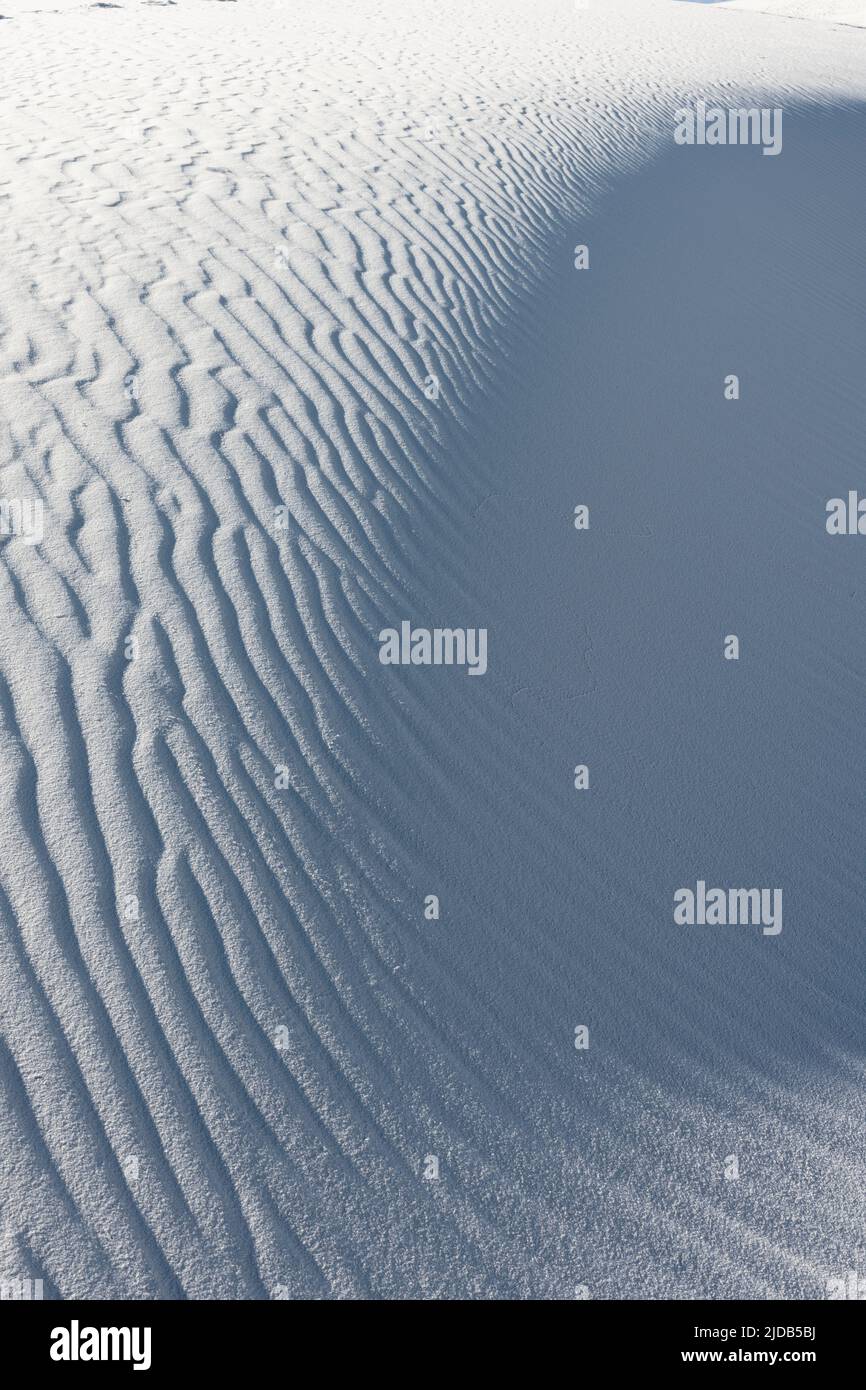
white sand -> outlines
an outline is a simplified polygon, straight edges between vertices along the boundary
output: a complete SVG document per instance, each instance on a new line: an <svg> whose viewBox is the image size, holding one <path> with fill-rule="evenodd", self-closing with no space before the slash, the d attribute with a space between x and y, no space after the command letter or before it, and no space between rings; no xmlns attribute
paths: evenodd
<svg viewBox="0 0 866 1390"><path fill-rule="evenodd" d="M63 1297L547 1297L824 1297L828 1279L858 1265L866 1210L862 1137L862 559L857 541L826 536L823 505L863 476L865 38L823 0L820 23L689 3L353 3L191 0L94 6L0 0L0 439L4 496L44 500L44 541L0 537L2 1082L3 1264ZM695 880L785 887L784 933L674 926L672 892ZM692 98L784 108L784 152L675 147L674 110ZM380 666L376 633L399 620L490 629L489 673ZM722 635L740 634L741 662L722 661ZM741 375L742 400L722 401L726 373ZM575 764L590 764L590 791L571 789ZM590 245L590 272L572 269L575 244ZM586 535L570 524L577 503L592 508ZM427 894L441 897L441 920L424 920ZM572 1046L577 1024L590 1026L589 1051Z"/></svg>
<svg viewBox="0 0 866 1390"><path fill-rule="evenodd" d="M786 18L792 18L821 23L831 22L837 24L866 27L866 3L862 0L718 0L728 10L751 10Z"/></svg>

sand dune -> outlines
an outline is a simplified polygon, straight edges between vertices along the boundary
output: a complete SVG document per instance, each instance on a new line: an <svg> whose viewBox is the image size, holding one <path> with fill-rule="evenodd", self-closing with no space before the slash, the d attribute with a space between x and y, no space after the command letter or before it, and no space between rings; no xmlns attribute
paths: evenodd
<svg viewBox="0 0 866 1390"><path fill-rule="evenodd" d="M0 430L4 498L40 500L45 534L0 536L0 621L3 1264L62 1298L388 1298L823 1297L828 1279L858 1263L865 1167L857 1126L863 1078L857 724L864 657L858 635L859 547L825 534L824 500L857 486L863 426L863 52L858 32L693 4L277 3L255 0L95 5L4 0L0 159ZM781 936L674 926L673 889L698 880L785 885ZM695 98L784 108L785 150L677 148L674 111ZM489 630L488 673L381 665L378 632L402 622ZM740 633L744 655L732 670L720 653L724 633ZM740 373L742 400L723 400L725 373ZM586 763L591 789L576 793L572 768ZM590 271L574 270L575 245L589 246ZM581 502L593 517L584 535L571 522Z"/></svg>
<svg viewBox="0 0 866 1390"><path fill-rule="evenodd" d="M778 16L822 23L830 22L838 24L860 27L866 26L866 6L860 0L796 0L720 0L726 9L735 10L745 9Z"/></svg>

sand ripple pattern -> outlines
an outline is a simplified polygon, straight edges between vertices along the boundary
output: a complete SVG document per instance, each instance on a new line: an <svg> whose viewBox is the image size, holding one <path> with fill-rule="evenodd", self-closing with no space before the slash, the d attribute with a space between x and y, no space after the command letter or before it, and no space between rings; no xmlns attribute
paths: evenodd
<svg viewBox="0 0 866 1390"><path fill-rule="evenodd" d="M593 1219L593 1188L615 1187L624 1234L644 1216L627 1179L565 1149L539 1157L535 1102L558 1069L508 1010L508 982L522 974L545 1001L556 991L557 947L518 929L494 960L424 934L423 894L449 890L435 819L461 816L470 757L479 805L513 804L539 874L564 875L546 827L553 819L496 716L494 687L466 696L462 731L434 687L386 679L376 660L378 628L405 615L444 619L443 594L481 623L468 557L496 476L472 465L473 441L504 396L505 364L531 352L555 257L609 185L650 155L671 99L658 96L662 65L671 89L691 75L648 19L609 32L591 12L579 22L562 6L327 4L167 3L10 9L0 109L0 451L3 495L43 499L44 542L0 541L0 726L4 849L0 872L5 1265L34 1273L54 1296L161 1298L569 1296ZM425 1185L420 1170L427 1153L443 1154L451 1181ZM569 1228L574 1184L583 1192L582 1233ZM658 1215L674 1243L686 1212ZM600 1132L599 1089L585 1125Z"/></svg>

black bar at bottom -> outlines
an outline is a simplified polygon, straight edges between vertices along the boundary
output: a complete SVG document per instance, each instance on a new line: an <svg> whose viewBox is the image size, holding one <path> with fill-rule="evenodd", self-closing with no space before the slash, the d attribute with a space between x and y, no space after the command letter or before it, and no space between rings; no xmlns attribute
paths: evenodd
<svg viewBox="0 0 866 1390"><path fill-rule="evenodd" d="M301 1368L297 1356L315 1357L324 1373L334 1370L334 1343L326 1339L319 1352L309 1306L283 1302L5 1302L0 1302L0 1330L24 1373L32 1371L62 1383L70 1377L130 1374L160 1382L184 1373L266 1374L275 1366L293 1378ZM861 1360L863 1314L856 1302L707 1302L573 1301L561 1309L553 1330L574 1340L572 1351L577 1364L586 1366L588 1356L607 1371L667 1372L676 1367L688 1372L707 1366L761 1366L768 1370L800 1364L822 1373L855 1369ZM391 1321L386 1331L376 1331L377 1306L364 1307L365 1324L352 1333L353 1304L311 1314L336 1319L327 1330L345 1332L347 1316L354 1343L338 1343L338 1362L345 1356L356 1372L373 1372L381 1356L391 1371L409 1372L408 1349L399 1350L406 1325ZM420 1304L422 1338L436 1331L436 1344L424 1343L422 1377L428 1382L440 1355L443 1374L465 1373L477 1356L503 1351L517 1342L522 1350L537 1340L539 1329L493 1331L492 1345L485 1318L496 1315L474 1305L483 1322L483 1343L472 1339L475 1354L455 1357L456 1345L441 1341L443 1311ZM550 1352L562 1356L562 1343L554 1343Z"/></svg>

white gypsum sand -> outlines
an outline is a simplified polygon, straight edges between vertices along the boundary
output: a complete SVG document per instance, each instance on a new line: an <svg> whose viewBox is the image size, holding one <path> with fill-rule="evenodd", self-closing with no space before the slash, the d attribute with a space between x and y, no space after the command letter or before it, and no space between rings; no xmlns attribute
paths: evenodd
<svg viewBox="0 0 866 1390"><path fill-rule="evenodd" d="M42 499L44 536L0 535L0 620L3 1269L64 1298L566 1298L817 1297L855 1262L864 1220L864 1161L855 1123L863 1081L859 714L864 673L859 542L823 531L824 501L859 483L863 435L865 38L855 29L703 4L346 0L80 4L2 0L0 136L0 450L4 497ZM785 889L784 931L674 925L673 891L695 882ZM675 110L692 101L784 110L784 151L676 146ZM402 623L489 631L486 673L381 665L377 636ZM727 633L743 643L738 664L722 660ZM727 373L740 375L741 400L722 398ZM590 506L590 530L573 529L576 505ZM575 765L590 767L589 790L573 790Z"/></svg>
<svg viewBox="0 0 866 1390"><path fill-rule="evenodd" d="M866 3L862 0L718 0L728 10L751 10L786 18L800 19L820 23L832 22L836 24L866 27Z"/></svg>

